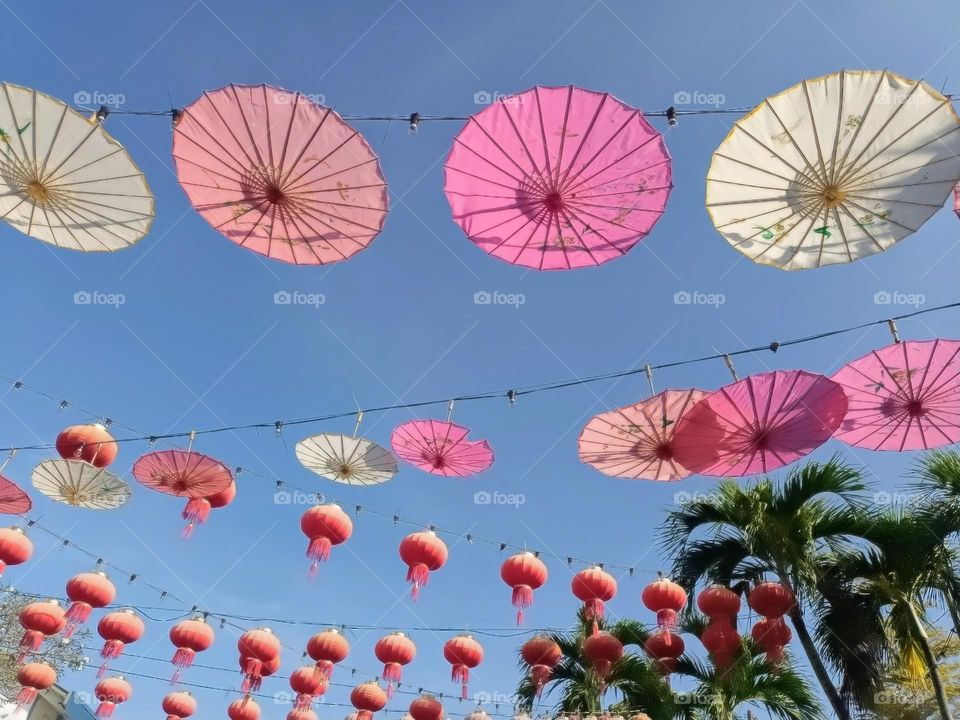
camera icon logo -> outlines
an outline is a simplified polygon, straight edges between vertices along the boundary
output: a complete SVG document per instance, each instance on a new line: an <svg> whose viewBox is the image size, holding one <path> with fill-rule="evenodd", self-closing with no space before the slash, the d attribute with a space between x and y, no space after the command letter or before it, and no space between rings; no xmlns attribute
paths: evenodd
<svg viewBox="0 0 960 720"><path fill-rule="evenodd" d="M92 294L87 291L79 291L74 294L73 298L74 304L79 305L88 305L92 303Z"/></svg>
<svg viewBox="0 0 960 720"><path fill-rule="evenodd" d="M490 92L486 91L479 91L474 94L474 103L478 105L490 105L493 101L493 96Z"/></svg>
<svg viewBox="0 0 960 720"><path fill-rule="evenodd" d="M279 291L274 294L274 304L279 305L287 305L291 304L292 300L292 294L287 291Z"/></svg>
<svg viewBox="0 0 960 720"><path fill-rule="evenodd" d="M492 494L487 491L479 491L474 494L474 504L479 505L488 505L492 503Z"/></svg>
<svg viewBox="0 0 960 720"><path fill-rule="evenodd" d="M474 294L474 304L479 305L488 305L492 303L492 296L490 292L484 291L479 291Z"/></svg>
<svg viewBox="0 0 960 720"><path fill-rule="evenodd" d="M683 305L687 305L691 304L692 297L690 292L686 291L679 291L674 294L673 298L674 304Z"/></svg>

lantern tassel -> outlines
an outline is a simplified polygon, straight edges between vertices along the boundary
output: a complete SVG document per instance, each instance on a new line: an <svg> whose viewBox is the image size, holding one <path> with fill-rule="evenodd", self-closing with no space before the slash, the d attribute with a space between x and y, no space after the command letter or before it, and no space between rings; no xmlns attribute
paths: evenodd
<svg viewBox="0 0 960 720"><path fill-rule="evenodd" d="M388 698L392 698L398 684L402 678L402 667L399 663L389 662L384 665L384 669L382 677L387 682L387 686L386 690Z"/></svg>
<svg viewBox="0 0 960 720"><path fill-rule="evenodd" d="M109 661L104 661L98 670L97 674L97 678L101 679L105 677L108 671L109 667Z"/></svg>
<svg viewBox="0 0 960 720"><path fill-rule="evenodd" d="M41 648L45 637L42 633L38 631L29 630L24 633L19 645L20 650L17 656L17 663L21 664L30 654L35 653Z"/></svg>
<svg viewBox="0 0 960 720"><path fill-rule="evenodd" d="M662 609L657 612L657 621L660 628L666 631L673 630L676 626L677 614L675 610L671 609Z"/></svg>
<svg viewBox="0 0 960 720"><path fill-rule="evenodd" d="M92 606L84 602L74 602L69 608L66 613L67 624L62 636L66 639L71 639L81 625L85 624L89 619L93 610Z"/></svg>
<svg viewBox="0 0 960 720"><path fill-rule="evenodd" d="M408 567L407 580L411 585L411 596L415 601L418 600L421 588L427 585L429 578L429 569L424 563L415 563Z"/></svg>
<svg viewBox="0 0 960 720"><path fill-rule="evenodd" d="M95 714L95 718L109 718L113 716L116 708L116 704L109 701L105 701L100 703Z"/></svg>
<svg viewBox="0 0 960 720"><path fill-rule="evenodd" d="M107 659L115 659L120 657L126 645L122 641L116 640L107 640L101 650L101 657Z"/></svg>
<svg viewBox="0 0 960 720"><path fill-rule="evenodd" d="M308 571L308 579L311 581L315 580L319 569L319 563L328 561L332 545L331 540L327 537L318 537L312 539L308 547L306 556L313 561Z"/></svg>
<svg viewBox="0 0 960 720"><path fill-rule="evenodd" d="M524 610L532 606L533 602L533 589L528 585L518 585L513 587L512 598L512 605L517 608L517 625L520 626L523 624L524 614Z"/></svg>
<svg viewBox="0 0 960 720"><path fill-rule="evenodd" d="M308 710L311 708L313 700L313 696L305 693L298 694L294 703L294 709L299 710Z"/></svg>
<svg viewBox="0 0 960 720"><path fill-rule="evenodd" d="M767 661L775 667L777 667L782 664L785 658L784 646L778 645L771 645L767 647L765 652Z"/></svg>
<svg viewBox="0 0 960 720"><path fill-rule="evenodd" d="M30 687L22 687L16 698L17 707L15 712L19 711L24 707L32 703L38 694L37 689Z"/></svg>
<svg viewBox="0 0 960 720"><path fill-rule="evenodd" d="M316 663L315 667L316 673L326 681L327 681L331 678L333 670L333 663L328 660L321 660Z"/></svg>
<svg viewBox="0 0 960 720"><path fill-rule="evenodd" d="M1 560L0 561L0 578L2 578L4 573L5 573L7 566L6 562Z"/></svg>
<svg viewBox="0 0 960 720"><path fill-rule="evenodd" d="M244 679L240 690L245 694L258 691L262 684L262 668L263 664L261 660L252 657L245 660L243 670Z"/></svg>
<svg viewBox="0 0 960 720"><path fill-rule="evenodd" d="M469 669L466 665L460 664L455 664L452 668L452 681L461 683L461 699L464 700L468 698Z"/></svg>
<svg viewBox="0 0 960 720"><path fill-rule="evenodd" d="M545 685L552 678L552 669L546 665L534 665L531 671L531 679L533 680L536 690L536 696L539 698Z"/></svg>

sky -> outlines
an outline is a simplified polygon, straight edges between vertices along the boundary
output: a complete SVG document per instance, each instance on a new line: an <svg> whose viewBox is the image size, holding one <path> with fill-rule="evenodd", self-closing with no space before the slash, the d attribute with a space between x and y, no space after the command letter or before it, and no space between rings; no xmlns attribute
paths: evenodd
<svg viewBox="0 0 960 720"><path fill-rule="evenodd" d="M392 203L384 231L371 247L343 264L298 268L262 259L223 238L192 210L174 175L169 118L115 115L105 125L141 166L157 198L157 217L150 235L132 249L108 255L60 251L0 226L3 260L0 372L91 411L86 415L30 392L0 389L0 447L50 443L65 425L106 417L152 434L309 416L563 380L794 338L955 301L960 222L946 209L890 252L854 264L792 274L753 264L730 248L712 226L703 205L706 167L736 115L687 117L674 129L655 118L673 158L675 188L656 230L627 256L597 268L557 273L535 273L490 258L462 235L443 196L443 163L460 122L425 123L413 137L403 123L357 122L381 160ZM538 85L576 85L607 92L643 110L751 105L804 79L843 69L887 69L960 92L960 6L943 0L881 5L872 2L636 3L624 0L449 3L409 0L332 3L217 1L46 3L0 0L6 81L31 86L72 103L107 102L129 111L183 107L204 92L231 83L267 83L302 92L347 114L470 115L494 97ZM34 515L42 524L139 577L132 585L115 573L121 603L151 608L147 635L131 652L155 658L169 658L168 621L190 609L146 584L218 613L313 622L271 625L285 644L282 675L295 669L308 636L324 625L367 625L378 629L349 633L356 676L339 669L334 679L348 685L378 673L372 644L389 630L412 628L420 652L406 674L410 685L455 693L441 645L460 628L475 629L488 654L470 685L507 708L518 679L514 652L520 644L496 547L450 539L450 559L414 604L408 597L396 546L409 528L361 511L353 535L309 585L299 518L306 504L276 502L274 480L420 522L547 552L637 568L633 578L623 573L611 613L651 621L639 592L668 562L658 547L658 525L680 498L709 491L716 481L698 476L673 486L607 478L577 461L576 436L591 415L645 398L646 380L634 377L522 398L513 408L504 400L457 404L452 417L489 441L497 454L493 469L470 480L444 479L405 466L392 482L375 488L342 488L301 468L292 449L305 434L353 431L352 419L269 432L241 431L200 437L194 448L260 475L240 474L238 499L186 543L179 540L181 502L138 487L126 508L99 515L36 499ZM879 327L736 361L739 374L798 368L827 373L891 340ZM90 559L35 531L36 559L4 578L26 592L61 594L67 577L92 567ZM549 560L550 578L528 616L528 629L569 627L576 609L565 562ZM840 453L866 470L881 492L893 494L916 456L870 453L828 442L813 457ZM716 388L730 379L719 361L655 373L655 386ZM445 417L445 406L367 415L360 433L385 445L394 426L415 417ZM905 340L957 336L955 310L899 323ZM134 677L135 696L118 718L156 715L166 682ZM233 671L236 633L228 627L203 662ZM4 472L23 486L46 451L19 453ZM196 668L187 680L218 688L237 688L238 673ZM229 693L197 689L202 717L223 717ZM336 686L319 709L324 718L344 716L349 687ZM126 658L116 668L168 678L169 664ZM128 471L147 443L124 444L114 469L135 484ZM88 692L96 681L92 670L61 678L67 687ZM277 305L277 292L322 296L314 305ZM477 293L516 295L515 304L476 304ZM115 304L75 304L77 292L120 298ZM510 504L477 504L477 492L514 497ZM282 718L288 708L264 700L264 718ZM677 293L714 298L711 304L682 304ZM411 696L397 695L388 707L403 712ZM263 692L285 693L286 682L273 679ZM472 706L449 701L447 711L459 716Z"/></svg>

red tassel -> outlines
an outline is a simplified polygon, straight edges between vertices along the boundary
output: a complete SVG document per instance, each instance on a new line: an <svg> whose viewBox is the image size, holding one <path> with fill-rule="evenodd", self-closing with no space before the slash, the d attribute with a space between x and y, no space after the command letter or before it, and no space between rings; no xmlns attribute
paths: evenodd
<svg viewBox="0 0 960 720"><path fill-rule="evenodd" d="M663 609L657 612L657 621L660 628L667 631L674 629L676 626L677 613L672 609Z"/></svg>
<svg viewBox="0 0 960 720"><path fill-rule="evenodd" d="M31 654L36 653L42 646L45 636L37 631L29 630L24 633L19 645L20 650L17 656L17 663L22 664L25 659Z"/></svg>
<svg viewBox="0 0 960 720"><path fill-rule="evenodd" d="M766 648L766 658L769 663L775 667L780 665L784 661L785 657L784 646L776 645L771 645Z"/></svg>
<svg viewBox="0 0 960 720"><path fill-rule="evenodd" d="M545 685L552 678L552 669L546 665L534 665L531 671L531 677L534 683L536 690L536 696L539 698Z"/></svg>
<svg viewBox="0 0 960 720"><path fill-rule="evenodd" d="M512 599L512 605L518 609L517 616L517 626L522 625L524 616L524 610L532 606L533 602L533 591L531 587L527 585L518 585L513 588Z"/></svg>
<svg viewBox="0 0 960 720"><path fill-rule="evenodd" d="M455 664L452 668L451 676L453 681L461 683L461 699L468 699L468 693L469 669L466 665L460 664Z"/></svg>
<svg viewBox="0 0 960 720"><path fill-rule="evenodd" d="M38 690L31 687L22 687L16 698L17 708L16 707L17 712L25 706L31 704L38 694Z"/></svg>
<svg viewBox="0 0 960 720"><path fill-rule="evenodd" d="M211 510L210 502L204 498L190 499L182 513L182 518L192 524L205 524L209 518Z"/></svg>
<svg viewBox="0 0 960 720"><path fill-rule="evenodd" d="M373 720L373 713L368 710L357 710L357 720Z"/></svg>
<svg viewBox="0 0 960 720"><path fill-rule="evenodd" d="M407 580L411 585L411 596L415 601L418 600L421 588L427 585L429 578L429 569L424 563L416 563L408 567Z"/></svg>
<svg viewBox="0 0 960 720"><path fill-rule="evenodd" d="M402 680L402 666L398 663L385 663L382 678L387 682L387 686L386 690L388 698L392 698L397 685Z"/></svg>
<svg viewBox="0 0 960 720"><path fill-rule="evenodd" d="M245 659L243 670L244 679L240 690L245 694L258 691L262 684L262 663L259 659L250 657Z"/></svg>
<svg viewBox="0 0 960 720"><path fill-rule="evenodd" d="M116 706L113 702L105 701L99 705L95 714L95 718L109 718L113 716Z"/></svg>
<svg viewBox="0 0 960 720"><path fill-rule="evenodd" d="M101 679L105 677L108 671L109 662L105 661L98 670L97 675L97 679Z"/></svg>
<svg viewBox="0 0 960 720"><path fill-rule="evenodd" d="M93 609L90 605L84 602L74 602L66 612L67 623L63 634L64 638L68 639L72 638L78 628L89 620Z"/></svg>
<svg viewBox="0 0 960 720"><path fill-rule="evenodd" d="M333 663L327 660L321 660L317 662L315 667L316 671L323 679L328 681L331 678L334 666Z"/></svg>
<svg viewBox="0 0 960 720"><path fill-rule="evenodd" d="M331 540L326 537L312 538L307 550L306 556L313 561L308 571L308 581L315 581L319 568L319 563L328 561L332 545Z"/></svg>
<svg viewBox="0 0 960 720"><path fill-rule="evenodd" d="M109 640L104 645L101 651L101 657L107 659L115 659L120 657L125 647L124 643L122 641L114 640Z"/></svg>
<svg viewBox="0 0 960 720"><path fill-rule="evenodd" d="M2 578L7 568L5 561L0 560L0 578Z"/></svg>
<svg viewBox="0 0 960 720"><path fill-rule="evenodd" d="M192 649L186 648L178 648L172 660L172 663L175 667L185 669L191 667L194 661L196 653Z"/></svg>
<svg viewBox="0 0 960 720"><path fill-rule="evenodd" d="M590 619L598 620L604 617L605 610L604 601L598 598L591 598L585 602L585 616Z"/></svg>
<svg viewBox="0 0 960 720"><path fill-rule="evenodd" d="M313 699L312 695L302 693L297 695L294 705L294 709L301 710L307 710L311 708Z"/></svg>

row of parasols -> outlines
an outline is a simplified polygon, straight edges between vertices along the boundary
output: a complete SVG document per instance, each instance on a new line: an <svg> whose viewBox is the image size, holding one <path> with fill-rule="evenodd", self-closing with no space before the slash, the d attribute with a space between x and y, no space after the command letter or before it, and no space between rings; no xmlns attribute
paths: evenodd
<svg viewBox="0 0 960 720"><path fill-rule="evenodd" d="M778 666L793 635L783 619L794 608L795 596L789 588L777 582L758 582L752 587L729 588L718 584L704 589L697 598L697 607L709 620L699 638L718 669L726 671L737 661L743 649L736 625L741 606L740 592L745 592L750 609L760 617L750 633L773 667ZM65 584L69 607L65 610L57 600L38 600L23 607L18 618L24 630L17 656L22 690L17 700L20 707L31 703L38 693L56 682L56 671L37 657L45 642L59 636L66 642L92 617L93 612L113 605L118 591L104 573L94 572L77 574ZM594 627L582 641L583 653L601 688L624 653L623 641L602 628L606 604L617 592L616 580L600 568L588 568L574 575L570 590L583 605L583 618ZM130 699L133 687L121 676L106 677L111 663L145 635L146 624L133 609L125 608L108 612L99 619L96 630L104 641L95 695L100 701L97 718L111 717L117 706ZM688 596L682 587L662 576L645 587L640 598L647 609L656 614L658 629L645 640L643 648L665 678L675 671L686 647L683 638L675 632L677 616L687 606ZM314 664L297 668L288 678L295 695L291 717L300 720L311 717L313 702L326 693L335 666L344 662L350 653L349 641L335 629L328 629L311 636L303 652ZM280 670L282 644L268 627L245 631L237 642L242 698L230 704L229 718L257 718L260 711L250 694L259 691L263 680ZM415 660L418 646L405 633L395 632L378 639L373 653L384 669L378 679L355 687L350 697L361 718L370 719L385 706L403 678L403 669ZM175 651L171 662L176 669L170 684L177 685L199 654L212 648L216 634L202 615L175 623L168 632ZM484 662L484 647L472 636L464 632L445 641L442 654L451 667L451 679L460 686L460 699L467 699L470 672ZM538 634L529 639L520 651L538 695L563 657L559 645L549 636ZM162 703L167 714L184 719L196 712L196 702L172 693ZM522 580L524 567L539 561L527 552L507 560L503 567Z"/></svg>
<svg viewBox="0 0 960 720"><path fill-rule="evenodd" d="M850 262L887 249L917 230L942 207L960 179L960 120L949 99L925 83L885 71L842 71L800 83L765 101L738 121L713 156L707 176L707 209L716 228L730 245L754 261L788 270ZM663 138L640 111L607 94L576 87L538 87L497 101L470 118L455 139L445 165L445 191L455 220L472 243L501 260L540 271L599 265L624 255L649 234L665 210L673 184L670 158ZM332 110L302 95L271 86L232 85L207 93L181 110L173 111L173 153L178 179L193 207L218 231L243 248L283 262L315 266L346 260L370 245L383 229L388 210L388 188L377 157L366 139ZM4 83L0 95L0 218L30 236L60 247L84 251L113 251L132 246L149 232L155 213L154 195L132 157L101 127L109 114L105 107L89 118L38 90Z"/></svg>
<svg viewBox="0 0 960 720"><path fill-rule="evenodd" d="M749 376L711 392L696 389L666 390L635 404L599 414L587 422L579 438L580 459L608 476L673 482L695 473L710 476L743 476L775 470L809 454L832 437L861 449L896 451L929 449L960 442L960 341L937 339L925 341L898 341L847 364L830 377L802 370L776 371ZM470 477L491 467L495 455L487 441L470 439L468 429L447 419L413 420L397 426L391 436L392 451L358 435L360 418L353 434L323 433L297 442L296 456L306 468L333 482L363 486L380 485L397 475L399 459L427 473L449 477ZM31 473L34 487L49 498L76 507L102 510L119 508L130 500L131 492L125 481L106 469L117 457L119 444L105 426L75 425L58 435L56 446L61 458L41 461ZM233 471L221 462L192 448L148 452L134 463L132 474L141 484L153 490L186 499L187 536L215 510L231 504L237 492ZM1 476L0 512L23 514L32 509L31 499L15 483Z"/></svg>

